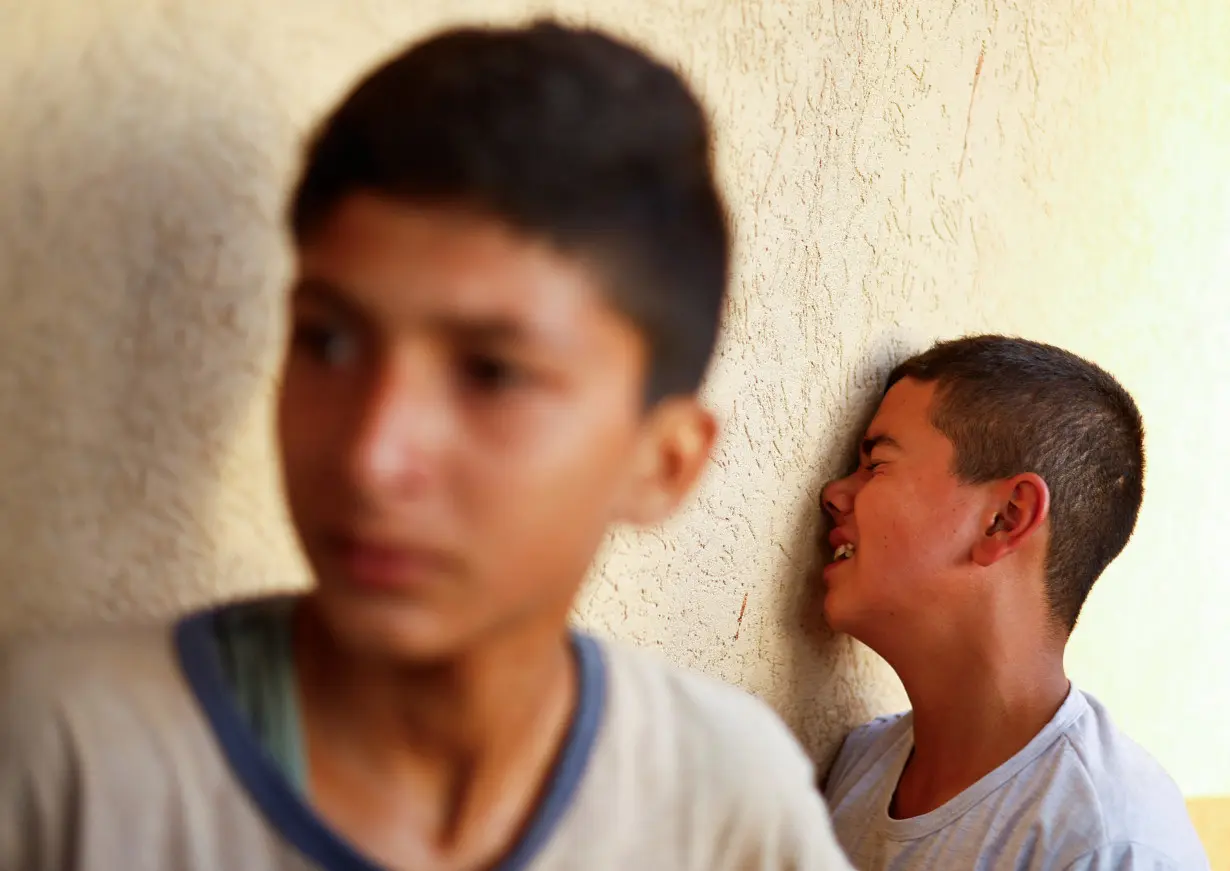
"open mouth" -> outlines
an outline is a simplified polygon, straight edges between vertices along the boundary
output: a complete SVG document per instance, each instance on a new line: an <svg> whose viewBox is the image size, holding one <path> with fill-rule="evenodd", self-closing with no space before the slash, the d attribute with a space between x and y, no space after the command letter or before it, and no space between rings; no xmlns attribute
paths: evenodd
<svg viewBox="0 0 1230 871"><path fill-rule="evenodd" d="M856 550L855 545L848 543L844 543L837 548L834 553L834 562L844 561L850 559L854 556Z"/></svg>

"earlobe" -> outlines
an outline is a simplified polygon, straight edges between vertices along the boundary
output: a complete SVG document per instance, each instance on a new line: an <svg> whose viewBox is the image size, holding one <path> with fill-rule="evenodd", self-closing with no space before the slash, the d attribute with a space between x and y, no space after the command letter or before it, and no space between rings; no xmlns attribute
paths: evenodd
<svg viewBox="0 0 1230 871"><path fill-rule="evenodd" d="M617 508L615 520L644 526L657 524L667 519L679 506L691 491L705 468L716 439L717 425L713 415L692 396L663 400L652 412L634 458L627 489Z"/></svg>

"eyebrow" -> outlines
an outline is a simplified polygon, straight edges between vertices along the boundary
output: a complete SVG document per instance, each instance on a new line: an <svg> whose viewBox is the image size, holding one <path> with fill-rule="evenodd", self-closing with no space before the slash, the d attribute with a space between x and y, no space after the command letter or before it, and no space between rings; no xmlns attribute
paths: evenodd
<svg viewBox="0 0 1230 871"><path fill-rule="evenodd" d="M479 318L466 318L442 316L433 319L435 324L441 327L448 333L476 345L507 345L532 341L552 346L556 344L550 338L527 329L523 324L501 317Z"/></svg>
<svg viewBox="0 0 1230 871"><path fill-rule="evenodd" d="M516 320L499 315L483 316L472 316L440 314L431 318L432 326L440 328L445 332L472 344L483 345L511 344L533 341L553 346L559 345L557 340ZM349 294L339 286L327 280L316 278L307 278L297 283L292 290L292 297L319 304L349 317L366 317L368 313L363 305L352 300Z"/></svg>
<svg viewBox="0 0 1230 871"><path fill-rule="evenodd" d="M896 439L889 435L885 434L881 434L874 436L869 436L863 439L860 446L860 453L865 456L869 455L877 448L887 447L901 450L901 445Z"/></svg>
<svg viewBox="0 0 1230 871"><path fill-rule="evenodd" d="M342 313L357 314L359 309L347 298L347 294L338 286L326 280L315 278L306 278L295 283L291 291L291 300L302 300L318 304Z"/></svg>

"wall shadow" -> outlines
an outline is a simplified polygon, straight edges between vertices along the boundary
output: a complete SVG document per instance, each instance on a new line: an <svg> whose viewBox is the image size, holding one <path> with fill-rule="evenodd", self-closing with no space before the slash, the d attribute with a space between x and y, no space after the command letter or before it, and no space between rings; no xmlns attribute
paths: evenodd
<svg viewBox="0 0 1230 871"><path fill-rule="evenodd" d="M202 602L241 582L242 561L222 543L225 524L253 523L275 553L289 547L279 523L245 518L276 498L265 420L281 333L281 297L286 263L277 218L295 131L269 111L271 81L234 71L243 63L215 44L169 55L167 43L137 44L151 22L118 20L96 33L66 32L37 46L17 45L0 64L0 107L8 135L0 167L0 419L6 422L0 461L0 635L135 617L159 617ZM220 481L246 477L250 479L240 494L220 492Z"/></svg>
<svg viewBox="0 0 1230 871"><path fill-rule="evenodd" d="M820 570L832 555L826 537L832 526L820 506L823 485L857 468L857 445L878 407L884 380L893 365L913 351L889 339L863 357L849 383L859 386L847 394L849 412L842 428L820 448L803 504L798 511L792 537L785 545L796 569L783 581L790 593L783 597L778 619L788 628L785 676L777 704L823 773L849 729L891 709L899 709L904 698L894 674L880 658L850 637L833 632L823 618L823 581Z"/></svg>

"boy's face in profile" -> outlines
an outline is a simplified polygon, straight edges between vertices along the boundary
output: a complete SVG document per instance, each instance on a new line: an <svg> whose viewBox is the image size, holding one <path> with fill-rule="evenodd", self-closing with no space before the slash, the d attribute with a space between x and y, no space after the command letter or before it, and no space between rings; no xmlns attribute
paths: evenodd
<svg viewBox="0 0 1230 871"><path fill-rule="evenodd" d="M954 445L930 421L936 386L904 378L887 392L860 445L860 467L854 474L826 486L823 496L826 511L834 518L830 541L838 555L823 571L827 587L824 604L825 615L833 629L864 638L938 620L943 622L963 590L961 568L968 566L972 543L984 533L983 521L988 507L986 487L964 484L954 473Z"/></svg>
<svg viewBox="0 0 1230 871"><path fill-rule="evenodd" d="M661 432L643 406L647 351L637 327L607 304L596 274L579 261L485 216L452 208L416 206L367 195L353 195L299 249L299 276L292 294L292 340L282 377L279 422L284 475L293 519L318 582L317 608L339 640L358 650L419 660L445 656L478 636L540 620L558 630L607 526L614 520L643 518L657 494L649 481Z"/></svg>

